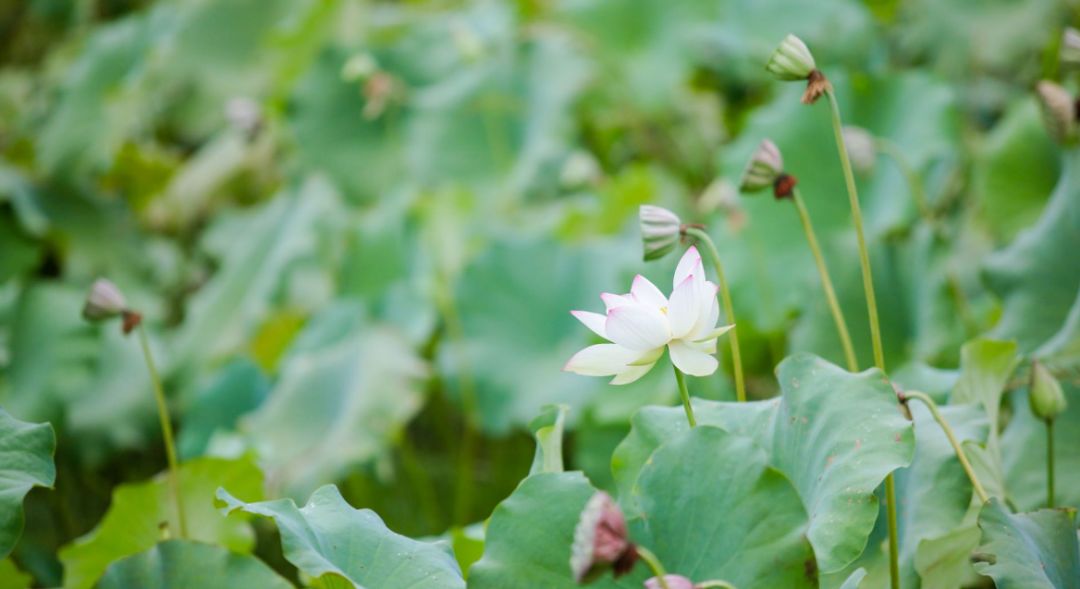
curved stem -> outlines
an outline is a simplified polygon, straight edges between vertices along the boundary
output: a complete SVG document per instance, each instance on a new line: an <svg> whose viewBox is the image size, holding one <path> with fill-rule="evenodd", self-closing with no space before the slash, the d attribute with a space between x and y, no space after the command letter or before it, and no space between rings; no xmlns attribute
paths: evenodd
<svg viewBox="0 0 1080 589"><path fill-rule="evenodd" d="M833 131L844 176L857 237L864 290L867 306L875 366L884 373L886 371L870 262L856 186L843 136L841 115L834 91L830 86L825 92L828 97L831 112ZM894 476L890 472L885 481L886 506L888 523L890 582L891 589L899 589L900 583L895 485Z"/></svg>
<svg viewBox="0 0 1080 589"><path fill-rule="evenodd" d="M913 399L918 400L926 406L947 437L965 472L970 480L981 503L989 502L989 496L980 482L972 466L955 435L954 431L942 415L933 399L924 393L916 391L905 391L903 394L905 399Z"/></svg>
<svg viewBox="0 0 1080 589"><path fill-rule="evenodd" d="M696 584L695 585L695 589L737 589L736 586L726 581L720 580L711 580Z"/></svg>
<svg viewBox="0 0 1080 589"><path fill-rule="evenodd" d="M858 365L850 335L843 315L819 244L816 237L808 211L799 191L796 187L792 193L792 198L798 211L809 246L813 254L827 302L840 338L848 368L850 372L858 372Z"/></svg>
<svg viewBox="0 0 1080 589"><path fill-rule="evenodd" d="M1053 419L1046 419L1047 443L1047 504L1048 508L1053 508L1055 504L1054 460Z"/></svg>
<svg viewBox="0 0 1080 589"><path fill-rule="evenodd" d="M875 145L880 152L888 156L893 160L904 177L912 196L915 205L920 216L928 223L932 221L932 214L920 176L910 164L900 148L890 141L880 138L875 138Z"/></svg>
<svg viewBox="0 0 1080 589"><path fill-rule="evenodd" d="M696 420L693 411L687 386L685 380L684 374L672 363L673 368L688 421L691 428L696 426Z"/></svg>
<svg viewBox="0 0 1080 589"><path fill-rule="evenodd" d="M654 576L658 581L661 589L670 589L665 578L667 574L662 564L656 555L649 550L641 546L635 546L637 554L647 565L651 570Z"/></svg>
<svg viewBox="0 0 1080 589"><path fill-rule="evenodd" d="M168 479L173 502L176 510L179 524L179 538L188 538L186 516L180 490L180 475L172 428L165 395L159 374L154 363L146 333L144 328L140 323L138 330L140 343L152 382L168 463Z"/></svg>
<svg viewBox="0 0 1080 589"><path fill-rule="evenodd" d="M685 232L705 245L713 263L717 276L721 300L727 322L733 325L737 323L731 298L729 287L724 274L719 254L713 241L705 231L695 227L688 227ZM736 324L728 333L730 343L737 402L746 402L746 395L738 336L738 328Z"/></svg>

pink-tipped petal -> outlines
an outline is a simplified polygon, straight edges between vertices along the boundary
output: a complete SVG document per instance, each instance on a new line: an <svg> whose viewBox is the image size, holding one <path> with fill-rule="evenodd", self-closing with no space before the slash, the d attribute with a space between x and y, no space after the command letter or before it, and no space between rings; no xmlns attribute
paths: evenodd
<svg viewBox="0 0 1080 589"><path fill-rule="evenodd" d="M626 366L640 356L640 352L627 349L616 344L596 344L583 349L571 357L563 369L567 371L587 376L613 376L625 370Z"/></svg>
<svg viewBox="0 0 1080 589"><path fill-rule="evenodd" d="M673 281L673 288L677 288L688 276L694 273L699 268L703 269L701 256L695 246L691 246L684 254L677 265ZM703 275L703 271L698 273Z"/></svg>
<svg viewBox="0 0 1080 589"><path fill-rule="evenodd" d="M634 303L633 298L627 295L619 295L605 292L600 295L601 299L605 303L606 311L610 311L613 309L630 304Z"/></svg>
<svg viewBox="0 0 1080 589"><path fill-rule="evenodd" d="M666 344L671 338L667 319L659 309L650 305L640 304L635 303L613 309L608 313L605 331L610 340L624 347L640 351L652 350Z"/></svg>
<svg viewBox="0 0 1080 589"><path fill-rule="evenodd" d="M671 331L671 336L676 339L684 337L690 333L697 323L700 315L698 290L703 282L692 275L688 275L674 290L669 301L667 316Z"/></svg>
<svg viewBox="0 0 1080 589"><path fill-rule="evenodd" d="M639 274L634 278L631 289L631 294L637 302L659 308L666 307L668 303L667 299L663 294L653 283L643 276Z"/></svg>
<svg viewBox="0 0 1080 589"><path fill-rule="evenodd" d="M586 311L574 310L570 313L592 331L603 338L607 339L605 328L605 324L607 319L605 315Z"/></svg>
<svg viewBox="0 0 1080 589"><path fill-rule="evenodd" d="M698 348L685 342L679 341L674 341L669 344L669 350L672 361L678 369L687 374L695 376L705 376L713 374L718 366L718 361L712 356L702 351Z"/></svg>

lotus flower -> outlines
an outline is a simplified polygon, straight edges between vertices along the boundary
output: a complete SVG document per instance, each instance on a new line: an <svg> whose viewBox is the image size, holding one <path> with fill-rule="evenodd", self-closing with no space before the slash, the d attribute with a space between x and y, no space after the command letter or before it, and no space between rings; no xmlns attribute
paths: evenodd
<svg viewBox="0 0 1080 589"><path fill-rule="evenodd" d="M704 377L717 371L718 362L715 356L717 338L734 325L716 327L720 309L716 297L718 286L707 280L700 255L695 247L690 247L679 262L674 275L672 295L668 299L652 282L640 275L635 277L629 294L621 295L604 293L600 296L606 306L606 315L585 311L571 311L573 315L592 331L611 342L589 346L573 356L563 369L587 376L614 376L611 384L628 384L641 378L657 363L666 347L675 366L684 373Z"/></svg>

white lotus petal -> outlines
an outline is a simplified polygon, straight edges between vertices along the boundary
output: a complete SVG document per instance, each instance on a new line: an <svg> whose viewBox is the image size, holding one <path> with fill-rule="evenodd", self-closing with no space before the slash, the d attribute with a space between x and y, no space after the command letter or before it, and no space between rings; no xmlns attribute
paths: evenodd
<svg viewBox="0 0 1080 589"><path fill-rule="evenodd" d="M637 302L657 307L658 309L666 307L668 303L667 299L663 294L653 283L643 276L639 274L634 278L631 289L631 294Z"/></svg>
<svg viewBox="0 0 1080 589"><path fill-rule="evenodd" d="M721 326L714 329L693 340L696 343L705 342L709 340L714 340L720 336L734 328L734 323L729 325Z"/></svg>
<svg viewBox="0 0 1080 589"><path fill-rule="evenodd" d="M669 300L667 318L670 325L672 338L678 339L687 336L695 326L698 320L700 312L698 302L700 298L698 290L704 287L704 282L690 274L675 288Z"/></svg>
<svg viewBox="0 0 1080 589"><path fill-rule="evenodd" d="M695 246L691 246L684 254L677 265L673 281L673 288L677 288L689 275L696 273L704 277L702 261L701 257ZM700 268L700 272L696 271Z"/></svg>
<svg viewBox="0 0 1080 589"><path fill-rule="evenodd" d="M628 365L632 366L653 365L662 355L664 350L664 346L660 346L653 350L650 350L646 352L639 358Z"/></svg>
<svg viewBox="0 0 1080 589"><path fill-rule="evenodd" d="M636 381L649 372L656 363L655 359L653 362L641 365L632 365L622 372L616 375L609 383L613 385L622 385L629 384Z"/></svg>
<svg viewBox="0 0 1080 589"><path fill-rule="evenodd" d="M702 339L704 335L715 328L719 315L718 286L705 280L703 285L695 291L695 295L699 297L696 301L698 312L698 318L691 331L691 336L687 339Z"/></svg>
<svg viewBox="0 0 1080 589"><path fill-rule="evenodd" d="M634 299L628 295L619 295L605 292L600 295L601 299L605 303L606 311L611 311L612 309L635 303Z"/></svg>
<svg viewBox="0 0 1080 589"><path fill-rule="evenodd" d="M677 339L668 345L672 361L677 368L687 374L697 376L705 376L713 374L719 365L716 358L687 343Z"/></svg>
<svg viewBox="0 0 1080 589"><path fill-rule="evenodd" d="M628 364L641 356L639 351L630 350L616 344L596 344L583 349L570 358L563 370L587 376L612 376L625 371Z"/></svg>
<svg viewBox="0 0 1080 589"><path fill-rule="evenodd" d="M607 339L605 328L606 316L602 314L586 311L574 310L570 313L592 331L603 338Z"/></svg>
<svg viewBox="0 0 1080 589"><path fill-rule="evenodd" d="M659 309L650 305L636 303L628 305L620 306L609 311L605 328L608 339L627 348L642 351L652 350L666 344L671 338L671 334L666 317Z"/></svg>

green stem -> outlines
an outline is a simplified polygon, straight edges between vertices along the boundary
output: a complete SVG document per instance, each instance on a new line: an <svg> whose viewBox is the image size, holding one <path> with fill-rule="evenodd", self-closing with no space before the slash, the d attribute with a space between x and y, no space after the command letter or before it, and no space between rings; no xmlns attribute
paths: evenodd
<svg viewBox="0 0 1080 589"><path fill-rule="evenodd" d="M726 321L731 324L737 324L728 284L726 280L719 254L710 236L704 230L694 227L688 227L685 232L705 245L713 263L719 286L719 292L724 310ZM746 396L738 334L738 329L737 325L728 332L731 350L737 402L746 402Z"/></svg>
<svg viewBox="0 0 1080 589"><path fill-rule="evenodd" d="M737 589L736 586L726 581L720 580L710 580L695 584L695 589Z"/></svg>
<svg viewBox="0 0 1080 589"><path fill-rule="evenodd" d="M965 472L970 480L981 503L989 502L989 496L980 482L961 445L955 435L954 431L942 415L933 399L924 393L916 391L905 391L903 394L906 399L916 399L923 403L928 409L947 437Z"/></svg>
<svg viewBox="0 0 1080 589"><path fill-rule="evenodd" d="M919 214L927 224L932 222L932 214L920 176L910 164L900 148L890 141L876 137L875 145L878 150L892 159L905 178Z"/></svg>
<svg viewBox="0 0 1080 589"><path fill-rule="evenodd" d="M138 327L139 339L152 382L168 463L168 479L173 502L176 510L179 524L179 538L188 538L186 515L180 491L180 475L172 428L165 395L159 374L154 363L145 329L140 324Z"/></svg>
<svg viewBox="0 0 1080 589"><path fill-rule="evenodd" d="M661 589L670 589L666 581L666 572L662 564L656 555L649 550L641 546L634 546L638 555L652 571L654 577L658 579Z"/></svg>
<svg viewBox="0 0 1080 589"><path fill-rule="evenodd" d="M808 212L800 192L797 188L792 193L792 198L798 211L809 246L813 254L827 302L840 338L849 371L854 372L858 371L858 365L850 335L843 315L819 244Z"/></svg>
<svg viewBox="0 0 1080 589"><path fill-rule="evenodd" d="M1047 443L1047 504L1048 508L1053 508L1055 504L1054 458L1053 419L1046 419Z"/></svg>
<svg viewBox="0 0 1080 589"><path fill-rule="evenodd" d="M674 371L680 394L684 407L689 425L692 428L696 426L696 420L693 411L689 394L684 375L672 361L672 366Z"/></svg>
<svg viewBox="0 0 1080 589"><path fill-rule="evenodd" d="M463 427L459 457L453 512L454 523L464 525L468 522L473 483L478 426L475 422L479 404L470 369L464 353L464 329L446 280L441 280L437 301L443 314L448 336L461 356L458 360L459 380L458 384L461 396L463 416Z"/></svg>
<svg viewBox="0 0 1080 589"><path fill-rule="evenodd" d="M838 104L832 87L826 91L830 105L834 135L844 176L857 237L864 290L868 312L875 366L885 374L886 370L869 256L855 181L843 137L842 122ZM885 486L887 517L888 521L890 580L891 589L899 589L900 585L895 484L892 472L886 477Z"/></svg>

